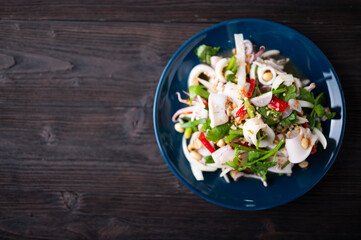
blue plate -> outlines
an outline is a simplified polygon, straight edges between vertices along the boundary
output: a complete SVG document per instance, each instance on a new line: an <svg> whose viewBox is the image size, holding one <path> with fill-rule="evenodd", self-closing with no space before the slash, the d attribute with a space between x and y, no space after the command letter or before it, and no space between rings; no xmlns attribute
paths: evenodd
<svg viewBox="0 0 361 240"><path fill-rule="evenodd" d="M256 19L239 19L220 23L204 30L194 36L181 46L168 63L160 79L154 101L153 117L155 133L158 145L163 156L170 168L180 181L192 191L201 197L215 204L229 208L243 210L255 210L272 208L294 200L307 192L322 178L331 166L339 151L345 128L345 102L341 86L335 71L326 57L317 46L304 36L296 31L278 23ZM172 115L184 105L178 102L176 96L177 91L187 90L187 81L189 73L194 66L200 63L197 57L194 53L194 49L203 44L214 46L220 46L225 52L235 47L234 38L234 33L243 33L245 39L249 39L258 46L265 45L267 49L279 49L283 56L289 57L300 73L305 77L316 83L317 87L314 92L324 92L328 100L328 106L337 113L336 118L323 124L324 133L328 140L328 146L326 150L322 150L322 146L318 146L318 152L308 158L309 164L308 169L301 169L297 166L294 167L294 173L289 177L285 175L281 176L272 173L268 174L268 187L264 187L259 180L242 178L237 182L226 183L224 179L219 177L219 172L209 173L204 173L204 181L197 181L192 175L189 164L183 154L181 145L182 135L174 130L174 124L171 120Z"/></svg>

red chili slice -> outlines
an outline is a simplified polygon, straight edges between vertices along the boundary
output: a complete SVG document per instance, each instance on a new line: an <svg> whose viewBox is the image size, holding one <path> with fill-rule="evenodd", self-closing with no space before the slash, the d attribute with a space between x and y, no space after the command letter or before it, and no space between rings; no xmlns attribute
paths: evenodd
<svg viewBox="0 0 361 240"><path fill-rule="evenodd" d="M200 136L199 138L202 143L209 151L211 153L215 152L215 150L210 143L206 138L204 133L202 132L201 131Z"/></svg>
<svg viewBox="0 0 361 240"><path fill-rule="evenodd" d="M287 107L289 107L288 103L284 101L283 101L275 96L274 94L272 97L272 98L271 102L267 105L271 108L279 112L284 112Z"/></svg>
<svg viewBox="0 0 361 240"><path fill-rule="evenodd" d="M247 109L246 111L244 104L237 112L236 114L236 118L240 118L243 119L247 113Z"/></svg>

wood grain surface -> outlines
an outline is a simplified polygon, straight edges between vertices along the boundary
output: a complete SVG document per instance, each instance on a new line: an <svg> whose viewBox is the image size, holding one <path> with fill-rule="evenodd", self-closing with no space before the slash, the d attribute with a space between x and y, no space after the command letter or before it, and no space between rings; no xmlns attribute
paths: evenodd
<svg viewBox="0 0 361 240"><path fill-rule="evenodd" d="M359 144L361 136L361 46L361 1L285 1L279 0L225 1L27 1L0 1L0 239L7 239L361 239L361 149ZM280 22L300 32L317 44L333 64L341 81L347 104L347 122L345 135L341 150L333 166L323 179L309 192L293 202L270 210L250 212L226 209L212 204L198 197L180 183L167 166L158 149L153 132L152 111L155 90L161 73L174 52L190 37L215 23L236 18L260 18Z"/></svg>

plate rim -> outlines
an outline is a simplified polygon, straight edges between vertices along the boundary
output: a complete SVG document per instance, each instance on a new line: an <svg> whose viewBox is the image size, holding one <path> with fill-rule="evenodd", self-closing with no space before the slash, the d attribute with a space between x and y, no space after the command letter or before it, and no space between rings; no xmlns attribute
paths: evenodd
<svg viewBox="0 0 361 240"><path fill-rule="evenodd" d="M166 163L178 180L190 190L198 196L216 205L231 209L240 210L253 211L269 209L284 205L299 198L311 190L326 174L334 163L334 162L337 157L343 141L346 123L346 104L342 87L336 71L327 57L319 47L311 40L299 32L287 26L277 22L262 19L252 18L239 18L241 19L236 19L220 22L204 29L194 35L181 45L169 60L160 77L156 90L153 105L153 125L156 138L157 144ZM339 142L335 149L335 153L331 158L328 165L324 169L323 174L318 175L315 179L315 181L302 188L302 191L282 201L272 204L261 206L251 207L253 208L242 206L236 206L219 202L200 192L194 187L189 184L178 174L170 163L161 144L159 134L157 113L158 109L158 104L160 93L160 88L171 65L184 48L195 39L201 35L213 29L221 26L240 22L254 22L270 24L282 27L296 34L315 48L323 55L334 75L339 89L342 100L342 113L341 117L343 121Z"/></svg>

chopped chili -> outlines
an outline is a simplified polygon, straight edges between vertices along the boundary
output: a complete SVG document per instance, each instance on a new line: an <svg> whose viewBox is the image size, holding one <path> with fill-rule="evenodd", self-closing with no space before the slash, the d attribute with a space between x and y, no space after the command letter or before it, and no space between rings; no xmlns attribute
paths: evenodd
<svg viewBox="0 0 361 240"><path fill-rule="evenodd" d="M206 138L204 133L202 132L201 131L200 136L199 138L202 143L209 151L211 153L215 152L215 149L214 148Z"/></svg>
<svg viewBox="0 0 361 240"><path fill-rule="evenodd" d="M268 106L278 112L283 112L285 111L287 107L289 107L288 103L284 101L283 101L275 96L276 95L273 95L271 101L268 105Z"/></svg>

